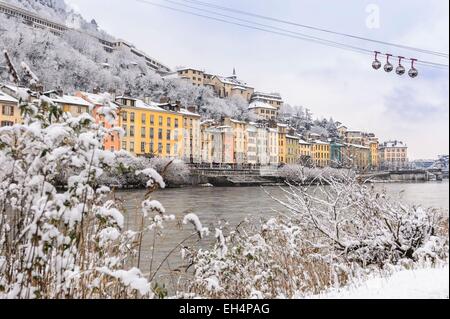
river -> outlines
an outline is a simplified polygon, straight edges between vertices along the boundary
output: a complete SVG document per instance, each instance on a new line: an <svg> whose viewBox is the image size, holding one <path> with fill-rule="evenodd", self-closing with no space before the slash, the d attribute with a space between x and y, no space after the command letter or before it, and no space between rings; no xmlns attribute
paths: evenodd
<svg viewBox="0 0 450 319"><path fill-rule="evenodd" d="M174 247L193 232L190 224L180 229L180 224L185 212L189 211L198 215L203 224L213 230L221 220L223 226L225 220L228 224L227 229L232 229L247 217L268 217L276 215L276 211L284 211L282 207L271 199L261 187L235 188L209 187L203 188L198 187L194 188L186 188L161 190L153 194L152 198L161 202L165 208L168 214L174 214L179 222L171 222L163 232L163 236L157 238L155 245L154 262L150 262L152 253L153 241L153 236L148 235L143 238L140 268L145 272L149 272L150 268L154 270L170 251ZM374 184L377 189L385 189L388 195L405 203L427 207L441 208L449 212L449 182L446 180L442 182L414 183L396 183ZM126 228L135 229L140 223L140 218L138 212L141 202L146 192L145 190L122 191L116 195L124 201ZM180 265L180 252L178 248L164 265L165 270L169 267L172 269ZM278 187L267 187L264 189L277 198L283 196L282 190ZM186 245L193 245L208 246L214 239L212 235L208 239L198 242L192 240ZM163 271L163 275L168 273Z"/></svg>

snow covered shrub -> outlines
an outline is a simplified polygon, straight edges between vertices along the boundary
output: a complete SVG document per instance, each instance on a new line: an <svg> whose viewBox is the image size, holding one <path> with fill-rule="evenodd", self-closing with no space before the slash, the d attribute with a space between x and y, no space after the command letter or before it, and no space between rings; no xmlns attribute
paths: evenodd
<svg viewBox="0 0 450 319"><path fill-rule="evenodd" d="M159 174L163 176L166 183L170 185L179 185L189 183L190 172L188 167L182 160L174 159L136 157L130 153L123 150L115 153L116 160L113 165L106 170L104 174L100 177L100 181L104 184L121 188L124 187L146 187L147 179L144 175L135 173L149 168L154 168Z"/></svg>
<svg viewBox="0 0 450 319"><path fill-rule="evenodd" d="M323 185L305 186L288 185L282 198L273 198L286 208L287 212L266 222L245 222L224 237L221 229L216 232L217 244L210 250L189 251L185 256L189 265L193 265L194 275L186 290L194 295L216 298L289 298L316 294L331 287L340 287L355 277L370 271L392 266L414 266L422 262L437 263L448 259L448 235L442 235L439 230L443 215L436 210L404 205L391 200L382 192L376 192L372 185L359 184L355 177L348 177L344 180L333 178L321 179Z"/></svg>
<svg viewBox="0 0 450 319"><path fill-rule="evenodd" d="M74 118L44 98L34 104L20 104L24 119L24 124L0 128L0 250L0 298L114 298L153 297L151 286L145 275L132 265L139 248L139 239L144 229L136 232L124 230L124 218L108 187L99 184L98 179L106 169L114 165L115 157L111 152L102 150L103 138L109 132L86 113ZM168 220L173 220L173 216L166 216L161 204L150 199L150 192L165 185L161 177L154 171L147 170L142 172L148 181L149 192L142 205L142 218L148 220L148 229L159 227ZM60 173L77 171L68 177L63 191L58 192L53 182Z"/></svg>
<svg viewBox="0 0 450 319"><path fill-rule="evenodd" d="M278 171L279 176L290 182L295 183L301 183L322 182L327 180L331 178L342 180L355 176L355 172L351 170L345 169L337 169L329 167L325 168L313 168L307 167L300 165L286 165L281 168Z"/></svg>
<svg viewBox="0 0 450 319"><path fill-rule="evenodd" d="M186 254L187 263L194 265L194 278L187 287L188 292L198 296L213 298L242 298L246 299L255 298L292 298L298 294L307 295L317 293L326 287L339 283L346 284L351 268L345 269L337 265L332 266L328 256L333 248L312 245L304 236L295 222L282 218L274 218L267 221L246 221L241 224L225 238L221 229L216 229L216 236L217 242L213 250L200 250Z"/></svg>
<svg viewBox="0 0 450 319"><path fill-rule="evenodd" d="M436 240L441 241L441 248L448 247L448 240L442 237L438 238L436 233L443 216L442 212L437 210L405 205L387 197L384 192L377 192L372 185L360 184L356 177L348 177L343 180L333 178L323 178L324 185L316 187L306 187L289 185L284 199L276 199L288 209L304 234L314 238L317 243L323 245L330 245L344 260L357 263L363 266L372 265L382 266L387 263L396 264L404 258L418 261L419 257L417 251L422 250ZM430 254L438 258L444 258L447 253L447 248Z"/></svg>

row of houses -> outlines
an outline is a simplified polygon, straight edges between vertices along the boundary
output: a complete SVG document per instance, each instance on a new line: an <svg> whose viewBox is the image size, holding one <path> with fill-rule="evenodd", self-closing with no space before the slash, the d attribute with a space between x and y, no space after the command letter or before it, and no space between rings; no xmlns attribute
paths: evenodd
<svg viewBox="0 0 450 319"><path fill-rule="evenodd" d="M203 121L194 108L185 108L179 103L164 99L158 102L146 101L127 96L117 96L112 103L117 111L115 123L108 123L97 111L105 105L105 97L100 94L77 91L73 97L60 92L53 91L45 93L54 103L60 105L63 110L76 116L87 112L108 128L114 127L121 128L125 135L113 133L104 140L104 148L112 151L125 150L138 156L155 156L180 159L188 163L207 164L275 166L286 164L298 164L319 167L347 167L364 171L377 169L382 167L391 168L401 168L407 165L407 146L398 141L379 144L377 137L373 134L348 130L342 126L338 128L340 139L322 139L316 135L301 136L287 125L273 121L247 122L224 117L221 121L207 120ZM16 124L22 121L16 97L17 92L14 86L2 85L0 93L1 112L0 117L0 126L7 126Z"/></svg>

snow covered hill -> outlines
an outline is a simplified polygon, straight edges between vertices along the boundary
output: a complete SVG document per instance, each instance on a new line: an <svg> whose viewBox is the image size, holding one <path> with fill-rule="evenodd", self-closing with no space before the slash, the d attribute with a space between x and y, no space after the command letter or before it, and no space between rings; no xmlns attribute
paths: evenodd
<svg viewBox="0 0 450 319"><path fill-rule="evenodd" d="M321 299L449 299L449 266L441 268L433 268L397 271L391 277L380 277L382 276L373 277L364 282L338 290L334 290L324 294L313 297Z"/></svg>
<svg viewBox="0 0 450 319"><path fill-rule="evenodd" d="M91 24L84 20L82 16L76 12L69 6L68 6L64 0L3 0L4 2L33 12L43 17L66 25L70 27L93 32L97 31L97 25L92 20Z"/></svg>

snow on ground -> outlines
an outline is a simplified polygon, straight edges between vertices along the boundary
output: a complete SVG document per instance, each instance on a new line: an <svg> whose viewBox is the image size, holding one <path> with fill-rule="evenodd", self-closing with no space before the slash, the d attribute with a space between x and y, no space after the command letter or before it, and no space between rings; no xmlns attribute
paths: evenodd
<svg viewBox="0 0 450 319"><path fill-rule="evenodd" d="M405 270L397 272L389 277L384 277L378 276L370 279L358 285L328 292L324 294L312 297L322 299L445 299L449 298L449 266L442 268L434 268L410 270Z"/></svg>

